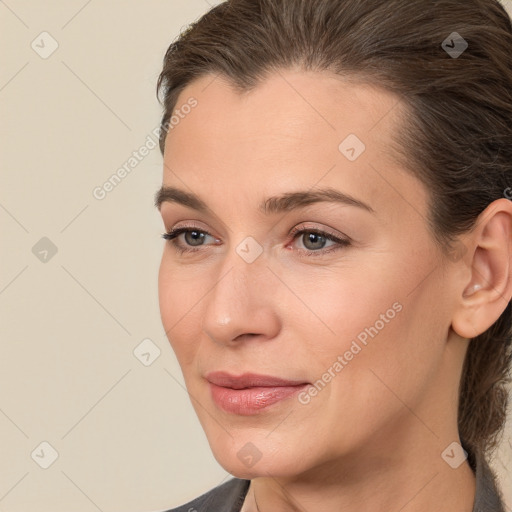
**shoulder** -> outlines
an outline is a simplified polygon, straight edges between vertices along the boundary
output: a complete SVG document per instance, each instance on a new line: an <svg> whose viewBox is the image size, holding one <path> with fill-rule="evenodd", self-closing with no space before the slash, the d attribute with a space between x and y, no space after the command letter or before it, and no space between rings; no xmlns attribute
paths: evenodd
<svg viewBox="0 0 512 512"><path fill-rule="evenodd" d="M176 508L165 511L163 512L239 512L240 509L249 487L250 480L234 478L226 482L201 495L190 502Z"/></svg>
<svg viewBox="0 0 512 512"><path fill-rule="evenodd" d="M485 456L481 453L469 454L469 461L472 468L475 472L476 480L476 488L473 512L505 512L503 500L497 480L496 476L488 463Z"/></svg>

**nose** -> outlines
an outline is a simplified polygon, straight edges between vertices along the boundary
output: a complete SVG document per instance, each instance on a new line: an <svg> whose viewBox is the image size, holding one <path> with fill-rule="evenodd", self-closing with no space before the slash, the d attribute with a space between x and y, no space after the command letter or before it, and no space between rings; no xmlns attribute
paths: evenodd
<svg viewBox="0 0 512 512"><path fill-rule="evenodd" d="M258 339L265 340L274 338L280 330L280 323L277 308L274 301L277 294L272 293L278 285L279 281L267 266L262 254L255 261L248 263L233 250L233 254L226 258L219 277L210 293L204 298L202 326L203 330L214 342L227 345L235 345L244 340Z"/></svg>

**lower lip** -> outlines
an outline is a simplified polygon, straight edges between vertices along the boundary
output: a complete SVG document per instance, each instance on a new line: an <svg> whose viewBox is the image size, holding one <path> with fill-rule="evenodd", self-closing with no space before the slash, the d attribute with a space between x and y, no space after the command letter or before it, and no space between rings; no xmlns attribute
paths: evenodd
<svg viewBox="0 0 512 512"><path fill-rule="evenodd" d="M292 397L308 386L307 384L292 386L260 387L247 388L236 390L219 386L209 383L213 400L222 409L227 412L240 415L251 415L256 414L264 409L285 399Z"/></svg>

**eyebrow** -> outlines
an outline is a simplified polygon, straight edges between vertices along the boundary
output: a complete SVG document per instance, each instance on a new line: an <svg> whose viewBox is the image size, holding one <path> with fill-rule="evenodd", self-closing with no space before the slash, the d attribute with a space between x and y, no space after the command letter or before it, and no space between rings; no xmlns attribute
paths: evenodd
<svg viewBox="0 0 512 512"><path fill-rule="evenodd" d="M369 205L360 200L353 197L336 189L330 188L324 188L320 189L297 191L285 193L279 196L275 196L264 199L259 206L259 211L266 215L274 214L289 211L316 203L321 202L329 202L340 203L347 206L353 206L364 209L371 213L375 213L374 209ZM210 210L206 203L196 195L170 186L163 186L155 193L155 207L160 210L161 206L164 202L169 202L176 203L203 213L209 212Z"/></svg>

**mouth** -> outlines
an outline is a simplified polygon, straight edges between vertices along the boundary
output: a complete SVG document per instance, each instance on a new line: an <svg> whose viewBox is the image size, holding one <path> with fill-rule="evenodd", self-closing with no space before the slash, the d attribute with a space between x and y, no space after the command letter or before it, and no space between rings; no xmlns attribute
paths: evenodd
<svg viewBox="0 0 512 512"><path fill-rule="evenodd" d="M212 399L217 406L226 412L239 415L251 415L256 414L295 395L311 383L301 380L289 380L272 376L247 373L237 376L232 375L225 372L211 372L206 375L206 379L209 383Z"/></svg>

